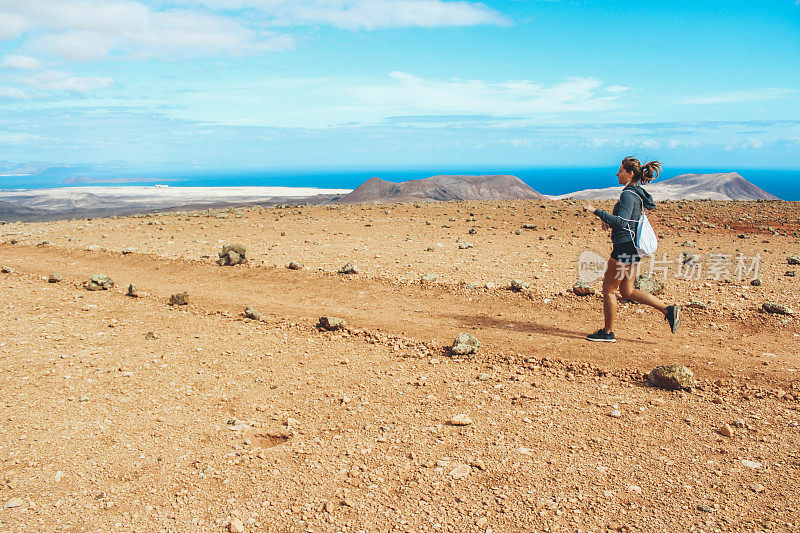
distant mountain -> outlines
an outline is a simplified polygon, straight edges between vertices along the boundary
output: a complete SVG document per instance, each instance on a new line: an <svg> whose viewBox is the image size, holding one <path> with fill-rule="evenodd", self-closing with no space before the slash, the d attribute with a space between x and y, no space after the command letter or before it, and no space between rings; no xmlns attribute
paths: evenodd
<svg viewBox="0 0 800 533"><path fill-rule="evenodd" d="M56 166L52 164L44 162L31 162L23 164L12 163L7 161L0 161L0 176L26 176L40 174ZM69 168L65 166L62 168Z"/></svg>
<svg viewBox="0 0 800 533"><path fill-rule="evenodd" d="M657 182L645 186L646 190L653 196L656 201L665 200L696 200L700 199L749 201L761 199L774 200L781 199L758 187L745 179L737 173L731 173L697 174L688 174L680 175L662 182ZM565 198L601 200L615 199L619 197L621 190L620 186L600 189L588 189L557 196L551 196L552 200Z"/></svg>
<svg viewBox="0 0 800 533"><path fill-rule="evenodd" d="M479 176L463 175L438 175L429 178L396 183L373 177L348 194L337 199L336 203L400 203L434 201L473 200L496 200L543 199L547 198L530 187L517 177L508 175L483 175Z"/></svg>

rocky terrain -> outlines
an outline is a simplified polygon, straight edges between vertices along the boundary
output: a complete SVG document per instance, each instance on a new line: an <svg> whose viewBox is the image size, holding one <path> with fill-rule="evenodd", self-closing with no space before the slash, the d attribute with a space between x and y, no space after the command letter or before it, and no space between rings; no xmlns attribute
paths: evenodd
<svg viewBox="0 0 800 533"><path fill-rule="evenodd" d="M649 217L660 239L657 261L639 266L664 284L661 298L684 305L683 327L673 336L657 311L630 303L620 305L615 344L589 345L583 337L600 326L602 304L596 280L577 292L579 255L586 250L609 254L608 233L574 200L301 206L218 210L0 226L0 392L5 420L0 442L0 530L15 531L796 531L800 526L797 480L800 468L800 332L797 328L800 209L792 202L661 202ZM654 367L671 363L686 365L695 374L692 388L669 391L652 385L646 376ZM481 344L473 354L468 336L458 350L450 348L456 336L469 333Z"/></svg>

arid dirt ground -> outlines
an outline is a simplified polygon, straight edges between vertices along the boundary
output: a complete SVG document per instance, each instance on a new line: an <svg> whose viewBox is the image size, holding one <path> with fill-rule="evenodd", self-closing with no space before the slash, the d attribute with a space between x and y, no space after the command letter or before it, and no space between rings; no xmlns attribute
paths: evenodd
<svg viewBox="0 0 800 533"><path fill-rule="evenodd" d="M800 206L791 202L663 202L650 216L669 262L663 299L685 305L681 331L672 335L658 311L624 302L616 319L617 344L587 343L583 337L601 326L601 296L578 297L569 291L578 277L577 256L588 248L607 256L611 245L598 220L572 201L262 208L0 226L0 262L11 271L0 275L0 400L4 409L0 440L0 531L685 531L800 530L800 334L795 317L763 313L760 304L771 300L800 311L800 285L787 256L800 253ZM673 392L652 388L642 376L655 366L675 362L692 367L699 385L690 391ZM225 268L214 263L222 243L245 243L249 263ZM452 358L445 349L460 332L470 332L484 344L476 355ZM687 250L702 257L700 279L677 279L678 257ZM752 272L737 280L737 255L760 258L760 286L751 286ZM81 285L94 273L108 274L117 284L108 291L87 292ZM322 314L347 319L348 330L323 333L314 326ZM711 254L727 255L728 279L708 273ZM188 292L188 306L167 306L171 293ZM524 293L508 290L512 278L531 283ZM336 273L348 261L362 270L354 276ZM243 318L245 305L262 312L262 321ZM469 415L470 425L449 424L459 414ZM124 295L129 282L137 285L139 298ZM724 423L733 426L733 436L718 434ZM304 264L301 270L286 269L289 260ZM48 284L50 273L59 273L63 281Z"/></svg>

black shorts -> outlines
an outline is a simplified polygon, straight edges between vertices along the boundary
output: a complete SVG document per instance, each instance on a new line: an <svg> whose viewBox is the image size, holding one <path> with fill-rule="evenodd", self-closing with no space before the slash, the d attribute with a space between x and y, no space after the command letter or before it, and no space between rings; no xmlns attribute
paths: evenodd
<svg viewBox="0 0 800 533"><path fill-rule="evenodd" d="M614 244L611 254L611 257L620 263L627 265L632 265L640 261L640 256L632 241L628 241L618 244Z"/></svg>

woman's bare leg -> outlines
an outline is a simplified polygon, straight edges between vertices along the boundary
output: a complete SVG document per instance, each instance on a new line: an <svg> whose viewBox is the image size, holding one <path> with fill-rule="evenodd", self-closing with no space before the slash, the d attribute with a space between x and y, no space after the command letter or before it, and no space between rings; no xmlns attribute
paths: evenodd
<svg viewBox="0 0 800 533"><path fill-rule="evenodd" d="M659 310L662 314L666 315L667 311L667 305L660 299L645 291L634 288L634 283L636 268L631 266L625 273L625 276L619 287L621 295L625 298L632 301L650 306Z"/></svg>
<svg viewBox="0 0 800 533"><path fill-rule="evenodd" d="M624 279L626 270L628 269L627 265L618 262L612 258L609 258L603 281L604 330L607 334L613 332L614 320L618 307L616 292L620 285Z"/></svg>

